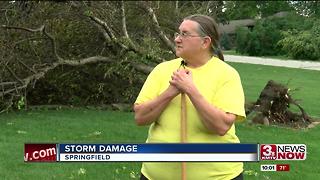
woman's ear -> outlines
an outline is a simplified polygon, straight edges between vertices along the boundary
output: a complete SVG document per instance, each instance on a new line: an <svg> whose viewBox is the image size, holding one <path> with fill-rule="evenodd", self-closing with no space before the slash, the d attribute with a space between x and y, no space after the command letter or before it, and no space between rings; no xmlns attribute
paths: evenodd
<svg viewBox="0 0 320 180"><path fill-rule="evenodd" d="M206 49L211 47L211 38L208 36L206 36L203 40L203 45L202 43L203 48L205 48Z"/></svg>

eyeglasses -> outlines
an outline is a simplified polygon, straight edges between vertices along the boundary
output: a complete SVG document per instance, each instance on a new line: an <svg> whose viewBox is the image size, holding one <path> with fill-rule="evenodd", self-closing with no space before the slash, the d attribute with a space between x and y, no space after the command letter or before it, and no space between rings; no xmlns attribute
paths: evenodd
<svg viewBox="0 0 320 180"><path fill-rule="evenodd" d="M177 32L174 33L174 38L180 37L180 38L195 37L203 37L203 36L188 34L190 33L182 32L179 33Z"/></svg>

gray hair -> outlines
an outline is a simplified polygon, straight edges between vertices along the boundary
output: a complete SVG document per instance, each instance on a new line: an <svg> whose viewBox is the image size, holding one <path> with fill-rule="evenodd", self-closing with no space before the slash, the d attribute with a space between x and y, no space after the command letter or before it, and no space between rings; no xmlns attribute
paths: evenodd
<svg viewBox="0 0 320 180"><path fill-rule="evenodd" d="M211 39L211 51L214 55L218 56L218 58L224 61L224 57L221 50L219 40L220 40L220 36L218 31L218 27L217 24L214 19L210 17L205 15L196 14L187 17L183 19L185 20L189 20L197 22L199 25L197 30L200 36L209 36Z"/></svg>

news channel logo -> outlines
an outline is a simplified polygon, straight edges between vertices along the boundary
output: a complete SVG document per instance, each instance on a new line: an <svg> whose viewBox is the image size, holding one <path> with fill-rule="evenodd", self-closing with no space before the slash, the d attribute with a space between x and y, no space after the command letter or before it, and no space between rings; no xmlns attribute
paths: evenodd
<svg viewBox="0 0 320 180"><path fill-rule="evenodd" d="M307 148L305 144L261 144L260 147L260 160L305 160L306 158L307 152Z"/></svg>

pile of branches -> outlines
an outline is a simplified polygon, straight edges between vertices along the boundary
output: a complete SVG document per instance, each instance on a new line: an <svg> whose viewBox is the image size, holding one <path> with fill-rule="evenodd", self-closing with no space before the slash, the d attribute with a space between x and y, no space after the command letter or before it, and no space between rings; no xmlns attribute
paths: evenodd
<svg viewBox="0 0 320 180"><path fill-rule="evenodd" d="M284 125L290 126L296 128L304 128L311 124L312 120L310 116L306 112L290 94L290 89L284 85L277 83L272 80L269 80L264 88L260 94L260 95L256 102L251 104L246 107L246 112L247 116L251 115L253 116L252 121L254 123L264 124L267 125L271 124ZM289 107L292 105L297 106L301 113L296 113L289 110Z"/></svg>

